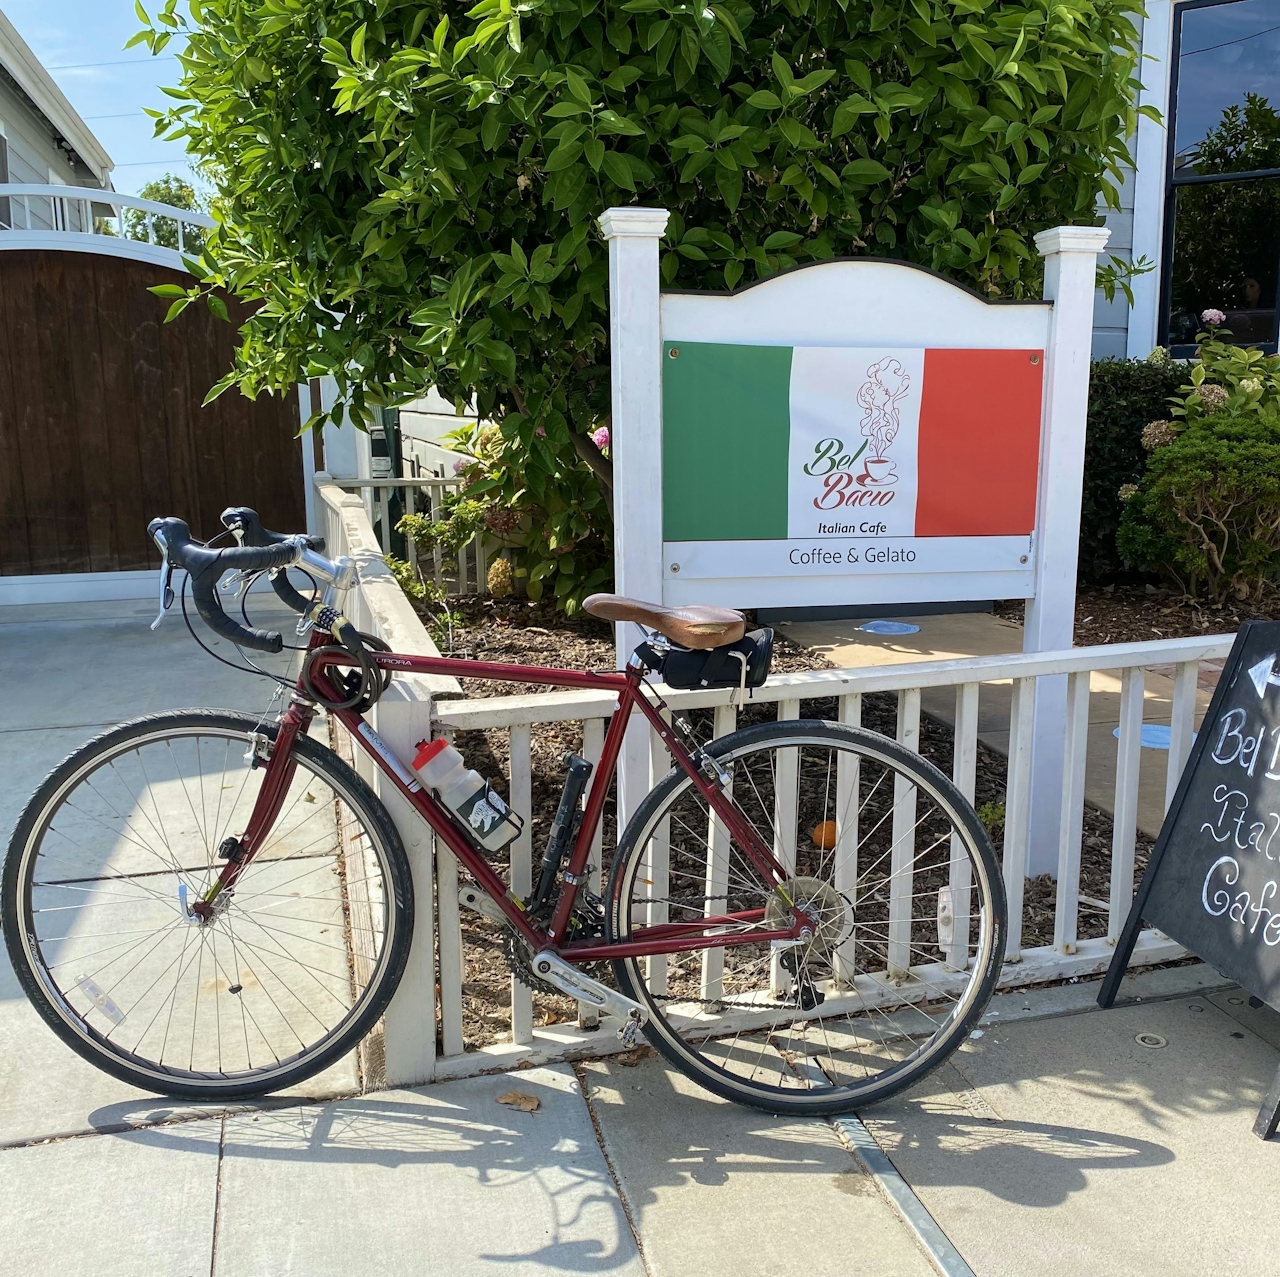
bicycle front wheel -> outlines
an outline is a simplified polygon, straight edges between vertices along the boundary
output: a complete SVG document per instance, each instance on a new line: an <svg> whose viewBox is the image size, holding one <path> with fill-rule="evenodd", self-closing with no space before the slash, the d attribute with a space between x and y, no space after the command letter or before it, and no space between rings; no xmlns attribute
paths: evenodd
<svg viewBox="0 0 1280 1277"><path fill-rule="evenodd" d="M288 1087L322 1070L351 1049L381 1015L404 969L412 930L413 894L407 859L389 815L363 781L330 750L304 736L292 748L293 777L272 828L231 891L217 897L211 918L194 917L189 906L203 897L225 863L218 854L225 840L242 835L266 773L259 752L260 739L275 740L276 728L245 715L208 711L182 711L143 718L110 730L69 757L46 780L17 823L4 868L0 908L10 958L28 997L55 1033L89 1062L140 1088L177 1096L242 1097Z"/></svg>
<svg viewBox="0 0 1280 1277"><path fill-rule="evenodd" d="M647 796L625 831L610 879L610 939L624 941L645 926L725 919L715 932L736 942L613 963L620 987L648 1006L648 1039L672 1062L717 1095L776 1113L840 1113L886 1098L917 1082L959 1046L985 1008L1000 971L1007 920L1003 885L991 845L970 804L937 768L892 740L865 730L827 722L796 720L746 728L707 746L728 774L732 802L789 875L780 888L766 881L685 774L674 770ZM802 942L754 940L752 935L789 928L793 899L816 919L812 937Z"/></svg>

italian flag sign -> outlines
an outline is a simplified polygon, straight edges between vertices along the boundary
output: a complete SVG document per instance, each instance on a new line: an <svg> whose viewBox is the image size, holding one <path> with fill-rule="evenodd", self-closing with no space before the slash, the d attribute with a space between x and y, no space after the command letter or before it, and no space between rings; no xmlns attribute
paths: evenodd
<svg viewBox="0 0 1280 1277"><path fill-rule="evenodd" d="M1035 525L1040 437L1043 358L1040 350L761 346L666 342L663 353L663 540L668 543L819 539L1002 537L1030 535Z"/></svg>

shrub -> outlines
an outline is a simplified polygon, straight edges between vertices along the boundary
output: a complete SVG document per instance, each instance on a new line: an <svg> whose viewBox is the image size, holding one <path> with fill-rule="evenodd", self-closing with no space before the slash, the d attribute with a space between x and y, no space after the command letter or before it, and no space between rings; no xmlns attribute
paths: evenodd
<svg viewBox="0 0 1280 1277"><path fill-rule="evenodd" d="M335 410L367 421L372 406L407 400L431 385L500 424L500 452L527 481L530 507L547 491L572 509L574 489L601 488L607 504L612 471L592 437L610 412L607 255L593 224L605 207L636 203L672 209L660 270L666 285L688 289L728 289L797 264L872 252L928 265L993 297L1038 296L1042 269L1031 236L1055 223L1094 222L1099 190L1113 203L1135 118L1138 0L780 0L755 6L736 0L689 6L669 0L485 0L467 9L428 0L192 0L165 0L155 24L138 35L157 53L172 39L186 40L173 110L158 126L203 157L219 191L218 216L196 288L225 287L260 304L244 327L235 366L222 384L291 394L306 376L332 372L343 390ZM573 545L577 583L561 597L572 598L595 568Z"/></svg>
<svg viewBox="0 0 1280 1277"><path fill-rule="evenodd" d="M433 522L422 516L407 516L399 526L425 550L438 543L457 547L480 525L508 547L512 578L519 578L528 597L538 599L549 593L568 612L576 611L583 597L608 585L612 577L612 523L604 493L584 466L549 475L536 461L538 450L546 446L544 438L535 433L531 445L533 459L522 449L505 446L500 429L490 425L476 425L451 433L448 441L463 452L463 494L446 500L444 519ZM598 431L601 446L607 448L607 436Z"/></svg>
<svg viewBox="0 0 1280 1277"><path fill-rule="evenodd" d="M1149 456L1143 445L1143 431L1150 421L1168 417L1170 400L1187 378L1186 366L1158 356L1148 360L1101 360L1092 365L1089 399L1080 542L1079 569L1081 581L1096 584L1106 583L1124 571L1125 565L1115 543L1124 505L1118 494L1121 486L1140 482Z"/></svg>
<svg viewBox="0 0 1280 1277"><path fill-rule="evenodd" d="M1256 598L1280 565L1280 420L1257 412L1230 411L1194 420L1173 442L1153 453L1142 482L1125 503L1117 541L1120 553L1135 565L1167 575L1189 594L1203 593L1215 601Z"/></svg>
<svg viewBox="0 0 1280 1277"><path fill-rule="evenodd" d="M1280 354L1265 355L1254 347L1230 345L1221 338L1232 335L1228 329L1211 326L1208 333L1200 333L1196 361L1191 366L1189 379L1174 400L1175 425L1192 423L1206 416L1222 413L1259 414L1275 420L1280 414Z"/></svg>

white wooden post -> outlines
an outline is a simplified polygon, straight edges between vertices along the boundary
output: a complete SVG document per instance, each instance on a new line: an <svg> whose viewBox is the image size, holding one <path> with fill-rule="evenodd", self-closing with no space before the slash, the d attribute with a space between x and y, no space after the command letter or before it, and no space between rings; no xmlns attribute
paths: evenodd
<svg viewBox="0 0 1280 1277"><path fill-rule="evenodd" d="M432 1080L436 1057L436 974L433 896L433 837L429 829L388 778L379 772L373 781L379 796L389 809L404 844L410 862L415 896L415 918L413 938L405 973L385 1013L385 1073L387 1085L416 1085ZM409 676L395 679L374 710L377 732L399 758L412 758L416 743L431 734L431 693L425 679Z"/></svg>
<svg viewBox="0 0 1280 1277"><path fill-rule="evenodd" d="M315 484L316 480L315 451L312 437L309 432L302 437L302 462L306 524L307 532L311 535L320 535L317 518ZM311 414L311 396L309 383L303 382L298 385L300 423L305 423ZM330 554L335 552L330 548Z"/></svg>
<svg viewBox="0 0 1280 1277"><path fill-rule="evenodd" d="M609 288L612 385L611 452L614 470L614 506L619 515L615 522L615 588L619 593L656 602L662 599L661 452L661 364L660 291L658 245L670 215L665 209L625 207L606 210L598 221L609 248L610 282ZM647 723L633 719L625 738L618 770L618 826L620 831L649 788L649 744ZM622 668L643 636L635 625L616 624L617 660Z"/></svg>
<svg viewBox="0 0 1280 1277"><path fill-rule="evenodd" d="M1023 651L1067 650L1073 643L1083 471L1097 256L1111 235L1106 228L1061 226L1039 233L1034 241L1045 262L1045 298L1054 302L1045 368L1036 543L1034 548L1036 596L1027 603ZM1065 677L1055 676L1036 680L1026 872L1030 876L1056 872L1058 866L1067 703Z"/></svg>

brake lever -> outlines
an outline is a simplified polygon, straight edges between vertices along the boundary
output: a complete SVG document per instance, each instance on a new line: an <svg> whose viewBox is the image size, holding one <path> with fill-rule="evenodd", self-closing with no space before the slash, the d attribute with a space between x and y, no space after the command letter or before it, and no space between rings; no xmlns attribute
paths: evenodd
<svg viewBox="0 0 1280 1277"><path fill-rule="evenodd" d="M168 559L167 548L162 535L157 533L153 538L162 551L162 562L160 570L159 593L159 612L150 627L151 632L156 630L173 604L175 596L171 585L173 568Z"/></svg>
<svg viewBox="0 0 1280 1277"><path fill-rule="evenodd" d="M253 577L258 576L257 572L234 571L218 582L217 588L219 593L229 597L234 601L242 595Z"/></svg>

